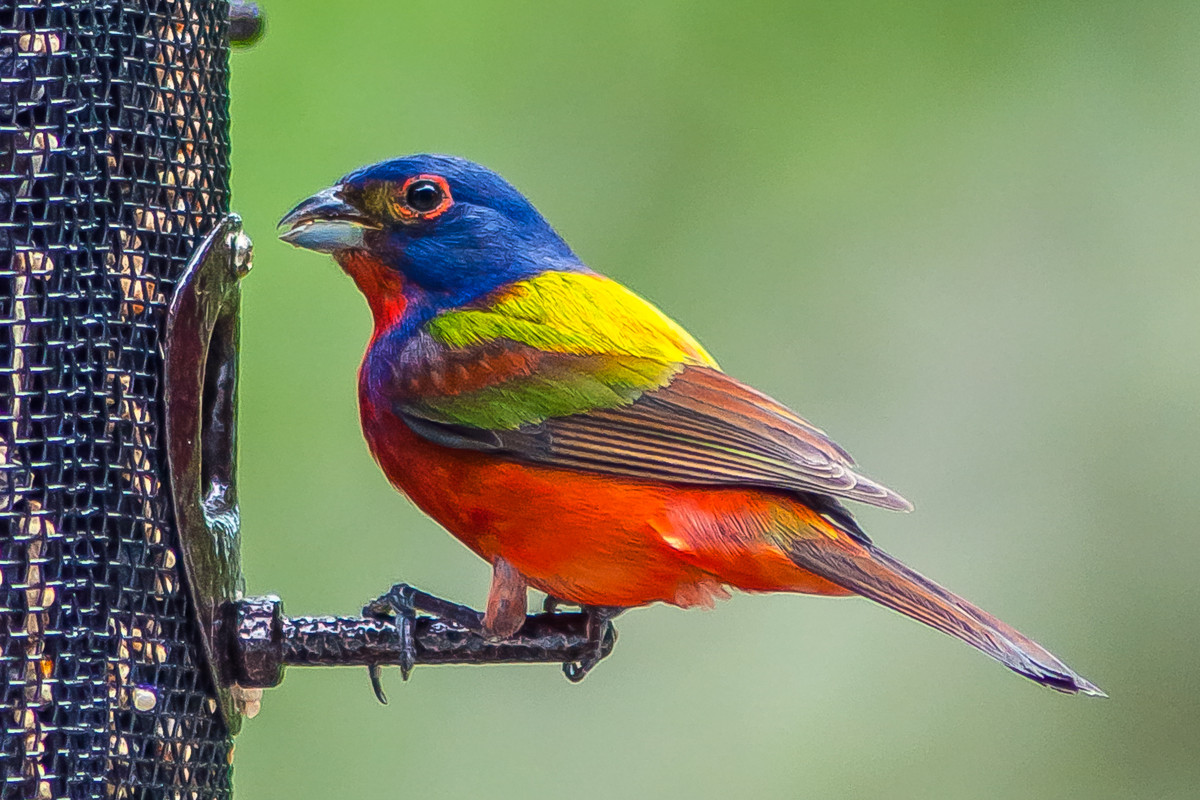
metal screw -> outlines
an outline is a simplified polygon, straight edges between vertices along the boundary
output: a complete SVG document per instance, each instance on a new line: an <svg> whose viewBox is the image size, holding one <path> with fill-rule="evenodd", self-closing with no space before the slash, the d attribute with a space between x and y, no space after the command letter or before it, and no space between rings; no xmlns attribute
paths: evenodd
<svg viewBox="0 0 1200 800"><path fill-rule="evenodd" d="M239 230L229 236L228 244L232 255L232 261L237 277L242 278L246 276L252 268L253 252L253 244L251 238L243 231Z"/></svg>

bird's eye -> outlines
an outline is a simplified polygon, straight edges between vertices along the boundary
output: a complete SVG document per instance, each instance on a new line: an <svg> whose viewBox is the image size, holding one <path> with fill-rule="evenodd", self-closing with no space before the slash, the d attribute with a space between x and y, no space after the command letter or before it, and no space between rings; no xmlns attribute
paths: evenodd
<svg viewBox="0 0 1200 800"><path fill-rule="evenodd" d="M442 176L427 174L422 174L410 178L394 192L392 203L392 211L399 220L410 223L422 220L431 220L446 211L453 203L448 183Z"/></svg>
<svg viewBox="0 0 1200 800"><path fill-rule="evenodd" d="M436 209L441 203L444 197L441 187L432 180L418 180L411 183L405 191L405 202L411 209L419 214L426 214Z"/></svg>

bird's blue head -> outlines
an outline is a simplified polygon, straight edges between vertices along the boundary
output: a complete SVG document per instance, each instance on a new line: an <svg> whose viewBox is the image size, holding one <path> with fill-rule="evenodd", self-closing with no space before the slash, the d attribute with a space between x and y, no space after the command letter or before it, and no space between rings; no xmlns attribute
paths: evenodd
<svg viewBox="0 0 1200 800"><path fill-rule="evenodd" d="M549 270L576 270L585 269L563 240L519 191L490 169L458 157L421 154L384 161L350 173L333 186L303 201L282 219L280 239L299 247L331 254L352 275L375 308L373 293L403 290L409 303L419 297L422 304L444 308L464 304L507 284ZM389 269L395 275L363 273Z"/></svg>

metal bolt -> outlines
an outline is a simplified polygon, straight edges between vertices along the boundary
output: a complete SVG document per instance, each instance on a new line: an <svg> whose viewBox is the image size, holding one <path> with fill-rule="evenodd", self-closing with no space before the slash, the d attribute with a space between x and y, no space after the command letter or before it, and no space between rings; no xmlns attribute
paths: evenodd
<svg viewBox="0 0 1200 800"><path fill-rule="evenodd" d="M262 37L265 27L265 17L257 4L246 0L232 0L229 9L230 41L233 46L246 47L254 44Z"/></svg>
<svg viewBox="0 0 1200 800"><path fill-rule="evenodd" d="M253 243L249 236L239 229L236 233L231 233L228 242L232 257L232 261L237 277L242 278L246 276L252 268L253 252Z"/></svg>
<svg viewBox="0 0 1200 800"><path fill-rule="evenodd" d="M267 596L245 598L234 603L232 618L232 679L245 688L275 687L282 681L284 668L283 613L281 600L272 594Z"/></svg>

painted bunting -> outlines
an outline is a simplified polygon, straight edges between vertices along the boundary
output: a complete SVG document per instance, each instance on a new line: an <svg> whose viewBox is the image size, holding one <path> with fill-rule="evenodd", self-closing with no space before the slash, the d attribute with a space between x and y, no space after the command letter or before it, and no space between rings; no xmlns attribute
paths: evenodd
<svg viewBox="0 0 1200 800"><path fill-rule="evenodd" d="M711 355L685 330L640 296L586 266L525 197L496 173L461 158L418 154L365 167L302 202L280 221L283 241L331 255L365 295L375 327L358 376L362 428L372 454L395 487L492 566L494 574L481 627L492 636L512 635L525 619L527 586L588 611L599 626L620 609L662 602L684 607L709 606L729 590L863 596L962 640L1030 679L1066 693L1104 694L1036 642L889 556L872 543L842 501L856 501L898 511L912 508L900 495L857 472L849 455L820 430L777 401L723 373Z"/></svg>

